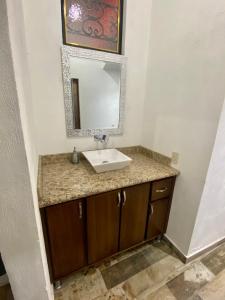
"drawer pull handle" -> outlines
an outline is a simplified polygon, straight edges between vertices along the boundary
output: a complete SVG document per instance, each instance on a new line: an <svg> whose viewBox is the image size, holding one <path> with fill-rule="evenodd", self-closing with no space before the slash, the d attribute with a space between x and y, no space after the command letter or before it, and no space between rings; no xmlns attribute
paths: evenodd
<svg viewBox="0 0 225 300"><path fill-rule="evenodd" d="M123 202L123 206L125 206L127 198L126 195L126 191L123 191L123 200L124 198Z"/></svg>
<svg viewBox="0 0 225 300"><path fill-rule="evenodd" d="M79 203L79 218L82 219L83 215L82 203L80 201Z"/></svg>
<svg viewBox="0 0 225 300"><path fill-rule="evenodd" d="M122 193L118 192L118 205L116 206L120 207L121 203L121 194Z"/></svg>
<svg viewBox="0 0 225 300"><path fill-rule="evenodd" d="M156 190L156 193L163 193L167 191L168 189L166 186L165 188L159 189Z"/></svg>
<svg viewBox="0 0 225 300"><path fill-rule="evenodd" d="M152 204L150 206L150 218L151 218L154 212L154 208Z"/></svg>

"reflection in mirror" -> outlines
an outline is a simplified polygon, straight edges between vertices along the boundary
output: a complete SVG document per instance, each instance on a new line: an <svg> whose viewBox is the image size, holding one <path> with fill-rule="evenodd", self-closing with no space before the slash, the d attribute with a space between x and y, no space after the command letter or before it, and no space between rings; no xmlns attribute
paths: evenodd
<svg viewBox="0 0 225 300"><path fill-rule="evenodd" d="M74 114L74 129L103 129L118 128L119 124L119 113L120 91L120 85L121 65L117 63L108 62L74 57L70 57L70 73L72 89L73 106Z"/></svg>
<svg viewBox="0 0 225 300"><path fill-rule="evenodd" d="M79 93L79 80L74 78L71 78L71 88L72 96L73 106L74 124L74 128L77 129L81 129L80 120L80 110Z"/></svg>
<svg viewBox="0 0 225 300"><path fill-rule="evenodd" d="M121 134L123 131L124 111L126 84L126 58L121 55L85 49L74 47L62 46L62 59L64 90L64 96L66 123L66 128L68 137L79 136L91 136L104 133L108 135Z"/></svg>

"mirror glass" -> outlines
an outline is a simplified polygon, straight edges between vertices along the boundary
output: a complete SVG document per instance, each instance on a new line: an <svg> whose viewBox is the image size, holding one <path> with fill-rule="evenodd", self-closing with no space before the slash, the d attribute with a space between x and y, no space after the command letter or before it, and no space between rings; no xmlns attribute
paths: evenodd
<svg viewBox="0 0 225 300"><path fill-rule="evenodd" d="M121 72L122 64L113 62L70 56L69 61L70 76L73 112L73 123L74 129L113 129L119 127L120 117L120 101L121 79Z"/></svg>

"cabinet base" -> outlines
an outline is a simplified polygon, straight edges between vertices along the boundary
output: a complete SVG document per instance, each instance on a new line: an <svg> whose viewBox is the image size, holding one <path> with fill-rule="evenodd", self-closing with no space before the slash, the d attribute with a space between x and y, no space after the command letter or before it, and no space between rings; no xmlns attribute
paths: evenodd
<svg viewBox="0 0 225 300"><path fill-rule="evenodd" d="M157 242L161 242L162 238L162 235L159 235L156 239Z"/></svg>
<svg viewBox="0 0 225 300"><path fill-rule="evenodd" d="M61 280L57 280L59 281L55 281L54 285L55 289L59 290L60 288L61 290L62 284Z"/></svg>

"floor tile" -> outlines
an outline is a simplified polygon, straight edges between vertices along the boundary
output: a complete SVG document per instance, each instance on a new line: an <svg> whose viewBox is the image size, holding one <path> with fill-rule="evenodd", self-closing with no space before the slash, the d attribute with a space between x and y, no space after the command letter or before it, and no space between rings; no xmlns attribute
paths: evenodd
<svg viewBox="0 0 225 300"><path fill-rule="evenodd" d="M140 295L145 291L149 289L150 287L150 279L146 271L144 270L134 276L129 279L124 283L122 287L126 294L130 296L131 298L135 298Z"/></svg>
<svg viewBox="0 0 225 300"><path fill-rule="evenodd" d="M171 279L173 274L179 269L183 267L183 263L177 258L168 255L144 270L144 271L140 272L126 281L123 285L123 288L128 295L132 297L140 297L144 293L148 291L154 287L161 282L166 282ZM174 277L177 275L176 273Z"/></svg>
<svg viewBox="0 0 225 300"><path fill-rule="evenodd" d="M177 257L177 256L174 250L165 240L161 240L160 242L156 242L152 244L152 248L153 247L164 252L165 254L170 255Z"/></svg>
<svg viewBox="0 0 225 300"><path fill-rule="evenodd" d="M72 300L74 299L79 300L94 299L106 293L107 291L104 281L99 270L95 269L90 269L90 271L86 274L82 274L74 280L71 284L64 287L57 292L56 293L56 299L59 300Z"/></svg>
<svg viewBox="0 0 225 300"><path fill-rule="evenodd" d="M155 285L160 282L164 281L168 281L173 278L173 275L176 271L181 269L184 265L177 257L169 256L167 256L151 266L146 269L146 273L147 272L150 279L153 284L151 285Z"/></svg>
<svg viewBox="0 0 225 300"><path fill-rule="evenodd" d="M220 245L217 249L213 251L201 260L202 263L210 270L216 275L217 274L223 270L225 269L225 244Z"/></svg>
<svg viewBox="0 0 225 300"><path fill-rule="evenodd" d="M225 270L224 270L216 276L212 281L205 286L199 291L197 293L197 297L198 295L200 299L205 300L224 300L225 298Z"/></svg>
<svg viewBox="0 0 225 300"><path fill-rule="evenodd" d="M115 264L108 268L101 270L102 275L104 279L106 286L109 289L114 287L122 282L126 281L126 280L157 262L159 261L168 255L165 247L166 246L160 248L159 246L149 246L142 248L142 250L137 252L133 255Z"/></svg>
<svg viewBox="0 0 225 300"><path fill-rule="evenodd" d="M115 297L117 297L121 299L128 299L126 300L130 299L128 300L134 299L130 297L122 288L122 286L118 286L112 289L111 290L112 295Z"/></svg>
<svg viewBox="0 0 225 300"><path fill-rule="evenodd" d="M148 249L144 249L142 252L144 256L147 260L148 262L148 266L150 266L155 263L167 256L168 256L167 249L164 248L164 246L161 247L161 249L158 242L157 244L153 245L149 248Z"/></svg>
<svg viewBox="0 0 225 300"><path fill-rule="evenodd" d="M104 270L108 268L111 267L119 262L117 259L117 257L113 258L111 258L107 259L98 266L97 267L102 273L103 271Z"/></svg>
<svg viewBox="0 0 225 300"><path fill-rule="evenodd" d="M149 249L153 246L150 244L145 244L141 246L131 250L123 252L119 254L115 257L117 261L118 262L119 262L128 258L134 255L144 251L145 250Z"/></svg>
<svg viewBox="0 0 225 300"><path fill-rule="evenodd" d="M195 294L188 299L189 300L202 300L202 299L199 295ZM213 300L212 298L211 300Z"/></svg>
<svg viewBox="0 0 225 300"><path fill-rule="evenodd" d="M98 297L93 300L132 300L134 299L126 295L126 293L119 287L118 287L111 289L111 290L104 294L99 297Z"/></svg>
<svg viewBox="0 0 225 300"><path fill-rule="evenodd" d="M152 247L150 244L146 244L144 245L131 250L126 251L114 256L113 258L106 259L105 261L98 266L98 268L101 272L106 269L128 258L143 251L143 250L148 249Z"/></svg>
<svg viewBox="0 0 225 300"><path fill-rule="evenodd" d="M147 260L142 253L138 253L134 255L106 269L102 271L102 275L105 282L106 286L108 289L112 288L131 277L142 270L146 268L149 264Z"/></svg>
<svg viewBox="0 0 225 300"><path fill-rule="evenodd" d="M63 291L64 290L56 291L55 292L55 300L71 300L70 294L70 290L68 287L67 289Z"/></svg>
<svg viewBox="0 0 225 300"><path fill-rule="evenodd" d="M214 276L202 263L198 262L196 262L188 269L167 284L168 287L172 293L178 300L183 299L181 300L186 300L193 296L193 294L203 286L209 282L214 278Z"/></svg>
<svg viewBox="0 0 225 300"><path fill-rule="evenodd" d="M178 300L171 292L168 288L167 286L163 286L163 287L156 291L152 293L151 293L144 297L138 298L138 300L140 299L141 300ZM180 298L179 300L181 300Z"/></svg>

